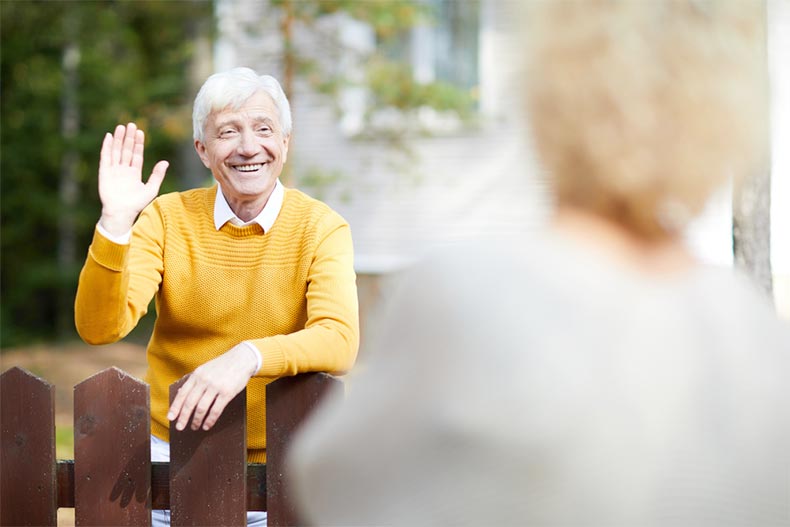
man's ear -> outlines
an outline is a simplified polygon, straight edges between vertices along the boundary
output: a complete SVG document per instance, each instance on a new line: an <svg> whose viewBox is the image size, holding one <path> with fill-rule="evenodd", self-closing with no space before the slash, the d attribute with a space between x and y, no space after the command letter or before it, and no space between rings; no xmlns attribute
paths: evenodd
<svg viewBox="0 0 790 527"><path fill-rule="evenodd" d="M196 139L194 143L195 148L198 155L206 168L211 168L205 145L201 141Z"/></svg>
<svg viewBox="0 0 790 527"><path fill-rule="evenodd" d="M284 164L287 160L288 148L289 148L290 134L283 136L283 152L282 161Z"/></svg>

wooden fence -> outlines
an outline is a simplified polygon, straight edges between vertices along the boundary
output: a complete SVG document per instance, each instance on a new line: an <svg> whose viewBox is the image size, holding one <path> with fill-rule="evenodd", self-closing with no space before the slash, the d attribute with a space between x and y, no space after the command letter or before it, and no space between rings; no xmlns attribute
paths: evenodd
<svg viewBox="0 0 790 527"><path fill-rule="evenodd" d="M151 509L171 509L172 526L246 525L246 511L268 511L268 526L296 525L300 522L285 485L284 453L293 432L324 395L340 388L340 380L326 374L313 373L280 379L267 386L267 465L246 463L246 391L241 392L227 407L211 431L171 430L171 458L170 463L150 462L150 402L148 385L113 367L96 374L74 387L74 460L55 460L54 386L16 366L0 375L0 525L56 525L58 507L74 507L77 526L151 525ZM180 384L176 382L170 389L171 402Z"/></svg>

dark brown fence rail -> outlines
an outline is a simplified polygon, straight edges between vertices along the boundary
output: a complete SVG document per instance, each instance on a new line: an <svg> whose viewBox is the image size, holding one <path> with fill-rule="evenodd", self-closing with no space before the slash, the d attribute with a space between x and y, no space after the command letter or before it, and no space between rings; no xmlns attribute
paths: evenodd
<svg viewBox="0 0 790 527"><path fill-rule="evenodd" d="M116 368L106 369L74 387L74 420L75 460L55 460L54 386L16 366L0 375L0 525L56 525L58 507L74 507L77 525L150 525L152 509L171 509L171 525L246 525L246 511L268 510L269 526L296 525L300 523L284 482L288 473L282 462L292 434L325 394L340 388L340 380L321 372L280 379L267 386L267 465L246 463L246 392L242 392L228 406L211 431L171 430L171 463L150 462L150 426L149 386ZM171 385L171 399L179 385Z"/></svg>

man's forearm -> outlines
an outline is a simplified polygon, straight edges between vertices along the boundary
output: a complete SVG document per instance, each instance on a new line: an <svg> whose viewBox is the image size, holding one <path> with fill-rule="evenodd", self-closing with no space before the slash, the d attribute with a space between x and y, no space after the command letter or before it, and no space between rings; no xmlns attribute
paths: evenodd
<svg viewBox="0 0 790 527"><path fill-rule="evenodd" d="M80 276L75 301L75 326L82 339L91 344L107 344L122 339L132 328L127 326L126 320L117 318L121 310L116 308L125 298L123 283L123 269L128 258L129 246L115 244L96 233Z"/></svg>
<svg viewBox="0 0 790 527"><path fill-rule="evenodd" d="M356 276L353 267L353 247L349 228L338 215L334 223L326 233L317 250L308 276L307 305L307 320L304 329L288 335L278 335L253 341L263 355L263 365L258 376L277 377L315 371L338 373L346 372L354 365L359 345L359 326Z"/></svg>
<svg viewBox="0 0 790 527"><path fill-rule="evenodd" d="M359 339L357 330L353 325L343 326L334 323L329 326L316 325L289 335L279 335L251 341L261 350L263 364L257 375L265 377L276 377L289 376L307 372L320 371L338 374L344 373L351 369L356 359Z"/></svg>
<svg viewBox="0 0 790 527"><path fill-rule="evenodd" d="M105 237L97 226L85 263L80 275L75 303L75 324L78 332L85 341L92 344L103 344L115 342L129 333L146 312L151 298L157 289L161 276L157 270L161 265L161 261L156 261L150 255L153 251L133 251L131 244L119 244ZM135 283L134 294L130 294L130 281ZM147 269L147 272L131 270L134 265L141 269ZM138 244L146 243L144 238L138 236Z"/></svg>

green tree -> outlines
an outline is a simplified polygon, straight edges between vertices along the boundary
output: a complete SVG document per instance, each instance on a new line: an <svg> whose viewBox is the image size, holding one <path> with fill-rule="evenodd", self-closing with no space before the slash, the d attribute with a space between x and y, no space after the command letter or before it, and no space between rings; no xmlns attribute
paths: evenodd
<svg viewBox="0 0 790 527"><path fill-rule="evenodd" d="M281 21L280 27L283 44L283 87L292 103L296 96L295 87L297 79L304 80L311 88L336 100L345 87L363 87L368 94L368 107L364 115L364 129L358 138L384 142L399 154L413 159L408 138L428 131L415 129L416 115L421 108L429 107L442 112L450 112L465 120L471 120L476 102L476 87L460 86L444 81L422 82L415 78L412 68L397 51L402 49L410 31L418 24L432 24L438 15L436 8L443 0L381 0L371 1L349 0L270 0L271 6L278 10ZM322 17L342 14L371 27L377 44L374 49L360 55L358 51L345 48L338 33L322 33L313 31ZM327 184L337 184L344 175L311 167L298 177L298 184L317 187ZM384 108L397 110L404 118L405 126L399 128L377 129L371 125L376 113ZM323 39L300 50L294 33L299 30L308 31ZM344 56L355 55L363 75L351 76L344 66ZM472 11L480 8L478 0L464 0Z"/></svg>
<svg viewBox="0 0 790 527"><path fill-rule="evenodd" d="M193 95L188 73L193 60L197 28L211 27L212 7L211 2L160 2L156 1L58 2L0 1L0 34L3 40L0 61L1 104L0 159L0 347L56 337L73 337L72 306L77 277L100 210L96 187L99 145L104 134L120 122L135 120L148 133L147 168L159 159L175 159L182 144L190 141L190 108ZM165 181L165 191L180 188L177 166Z"/></svg>

